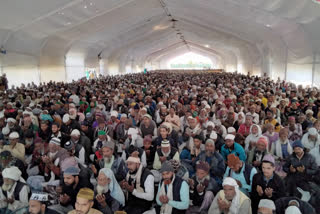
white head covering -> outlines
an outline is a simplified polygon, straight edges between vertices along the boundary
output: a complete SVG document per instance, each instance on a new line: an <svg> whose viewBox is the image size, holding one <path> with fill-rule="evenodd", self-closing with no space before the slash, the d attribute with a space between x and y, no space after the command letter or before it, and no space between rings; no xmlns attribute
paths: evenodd
<svg viewBox="0 0 320 214"><path fill-rule="evenodd" d="M109 184L110 195L115 199L122 205L124 206L125 204L125 199L124 194L117 181L112 170L107 168L104 168L99 171L99 175L101 173L103 173L111 180Z"/></svg>
<svg viewBox="0 0 320 214"><path fill-rule="evenodd" d="M31 198L30 196L30 200L34 200L42 202L44 202L48 201L48 194L40 192L38 193L32 193Z"/></svg>
<svg viewBox="0 0 320 214"><path fill-rule="evenodd" d="M236 193L231 203L231 205L229 209L230 213L233 213L238 214L239 209L240 205L240 194L239 187L235 179L231 177L227 177L223 180L223 184L221 185L226 186L224 185L233 186L235 189L235 193Z"/></svg>
<svg viewBox="0 0 320 214"><path fill-rule="evenodd" d="M118 117L118 112L116 111L111 111L111 117L114 116L114 117Z"/></svg>
<svg viewBox="0 0 320 214"><path fill-rule="evenodd" d="M74 129L71 133L70 136L80 136L81 135L79 130L78 129Z"/></svg>
<svg viewBox="0 0 320 214"><path fill-rule="evenodd" d="M259 203L258 208L263 208L261 207L268 208L269 208L273 210L276 210L276 207L273 201L269 199L261 199Z"/></svg>
<svg viewBox="0 0 320 214"><path fill-rule="evenodd" d="M313 128L313 127L308 130L309 135L313 135L314 136L318 134L317 130L315 129L317 128Z"/></svg>
<svg viewBox="0 0 320 214"><path fill-rule="evenodd" d="M64 114L63 119L63 123L67 123L70 119L70 115L68 114Z"/></svg>
<svg viewBox="0 0 320 214"><path fill-rule="evenodd" d="M235 138L235 136L231 134L227 134L225 138L225 140L234 140Z"/></svg>
<svg viewBox="0 0 320 214"><path fill-rule="evenodd" d="M215 125L212 121L208 121L206 124L206 129L208 126L212 126L214 129Z"/></svg>
<svg viewBox="0 0 320 214"><path fill-rule="evenodd" d="M217 139L217 135L216 132L212 131L214 132L211 132L210 137L210 139L216 140Z"/></svg>
<svg viewBox="0 0 320 214"><path fill-rule="evenodd" d="M12 132L11 134L10 132L9 139L18 139L19 137L19 136L18 132Z"/></svg>
<svg viewBox="0 0 320 214"><path fill-rule="evenodd" d="M299 208L295 206L290 206L285 210L285 214L302 214Z"/></svg>
<svg viewBox="0 0 320 214"><path fill-rule="evenodd" d="M230 127L227 129L227 133L230 134L236 132L236 129L234 127Z"/></svg>
<svg viewBox="0 0 320 214"><path fill-rule="evenodd" d="M15 166L13 166L9 168L5 168L2 172L3 178L6 178L11 179L16 181L20 180L22 174L20 170Z"/></svg>
<svg viewBox="0 0 320 214"><path fill-rule="evenodd" d="M13 118L8 118L7 121L8 122L16 123L16 120Z"/></svg>

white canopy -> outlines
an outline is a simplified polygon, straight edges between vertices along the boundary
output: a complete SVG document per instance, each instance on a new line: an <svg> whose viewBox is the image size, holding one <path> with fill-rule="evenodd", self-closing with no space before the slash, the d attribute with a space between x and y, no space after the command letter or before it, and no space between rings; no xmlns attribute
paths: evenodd
<svg viewBox="0 0 320 214"><path fill-rule="evenodd" d="M113 74L125 72L125 68L129 66L133 71L139 71L146 67L155 69L163 67L170 58L188 51L195 52L215 59L221 67L229 71L239 70L239 72L257 74L266 73L275 79L278 77L292 79L301 71L308 83L320 79L320 66L315 63L319 61L320 37L320 5L311 0L127 0L2 0L0 10L0 45L7 54L0 54L1 71L6 73L10 81L16 83L32 81L38 82L53 80L59 81L70 80L78 75L68 71L68 67L78 68L81 73L85 67L92 67L97 69L103 74ZM16 79L17 75L24 75L25 79Z"/></svg>

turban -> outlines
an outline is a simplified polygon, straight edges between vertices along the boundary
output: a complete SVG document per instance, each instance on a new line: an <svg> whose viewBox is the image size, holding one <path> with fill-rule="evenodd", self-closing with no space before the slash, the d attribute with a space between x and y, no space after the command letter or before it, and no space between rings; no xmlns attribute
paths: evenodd
<svg viewBox="0 0 320 214"><path fill-rule="evenodd" d="M78 193L77 196L79 198L88 199L86 200L92 201L94 198L94 191L92 189L88 188L81 188Z"/></svg>
<svg viewBox="0 0 320 214"><path fill-rule="evenodd" d="M310 128L308 131L309 135L313 135L313 136L318 134L317 130L315 129L317 128Z"/></svg>
<svg viewBox="0 0 320 214"><path fill-rule="evenodd" d="M299 208L295 206L290 206L285 210L285 214L301 214L301 212Z"/></svg>
<svg viewBox="0 0 320 214"><path fill-rule="evenodd" d="M140 159L141 158L137 157L130 156L127 160L126 162L128 163L129 162L137 163L141 163L140 160Z"/></svg>
<svg viewBox="0 0 320 214"><path fill-rule="evenodd" d="M167 140L163 140L161 143L161 147L170 147L170 142Z"/></svg>
<svg viewBox="0 0 320 214"><path fill-rule="evenodd" d="M111 117L118 117L118 112L116 111L111 111Z"/></svg>
<svg viewBox="0 0 320 214"><path fill-rule="evenodd" d="M19 138L19 134L16 132L12 132L11 134L10 132L9 139L18 139Z"/></svg>
<svg viewBox="0 0 320 214"><path fill-rule="evenodd" d="M222 186L228 185L231 186L238 188L238 185L235 179L231 177L226 177L223 181Z"/></svg>
<svg viewBox="0 0 320 214"><path fill-rule="evenodd" d="M67 123L70 119L70 115L69 114L65 114L63 117L63 123Z"/></svg>
<svg viewBox="0 0 320 214"><path fill-rule="evenodd" d="M6 178L11 179L17 181L20 179L22 173L21 172L17 167L13 166L9 168L5 168L2 172L3 179L4 178Z"/></svg>
<svg viewBox="0 0 320 214"><path fill-rule="evenodd" d="M216 132L211 132L210 137L210 139L216 140L217 139L217 135Z"/></svg>

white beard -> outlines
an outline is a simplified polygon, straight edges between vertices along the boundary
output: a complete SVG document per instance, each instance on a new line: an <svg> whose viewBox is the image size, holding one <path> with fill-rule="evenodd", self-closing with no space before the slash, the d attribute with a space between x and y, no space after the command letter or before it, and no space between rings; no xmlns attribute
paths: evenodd
<svg viewBox="0 0 320 214"><path fill-rule="evenodd" d="M167 157L168 157L171 152L171 148L168 152L169 153L163 153L165 152L161 151L164 156Z"/></svg>
<svg viewBox="0 0 320 214"><path fill-rule="evenodd" d="M105 164L109 164L111 160L111 158L105 157L103 157Z"/></svg>
<svg viewBox="0 0 320 214"><path fill-rule="evenodd" d="M50 152L48 154L49 158L52 160L58 152L58 151L54 153Z"/></svg>
<svg viewBox="0 0 320 214"><path fill-rule="evenodd" d="M10 191L13 186L13 184L3 184L1 188L2 188L2 190L6 192Z"/></svg>
<svg viewBox="0 0 320 214"><path fill-rule="evenodd" d="M97 187L97 191L98 195L100 195L108 192L109 190L109 185L108 184L104 186L102 186L98 184Z"/></svg>

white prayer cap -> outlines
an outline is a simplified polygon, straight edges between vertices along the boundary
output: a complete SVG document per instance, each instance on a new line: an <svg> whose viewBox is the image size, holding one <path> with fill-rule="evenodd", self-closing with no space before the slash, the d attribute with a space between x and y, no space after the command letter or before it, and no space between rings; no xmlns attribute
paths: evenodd
<svg viewBox="0 0 320 214"><path fill-rule="evenodd" d="M161 143L161 147L170 147L170 142L167 140L163 140Z"/></svg>
<svg viewBox="0 0 320 214"><path fill-rule="evenodd" d="M18 139L19 137L19 136L18 132L12 132L11 134L10 132L9 139Z"/></svg>
<svg viewBox="0 0 320 214"><path fill-rule="evenodd" d="M211 126L212 126L213 129L215 127L215 125L212 121L208 121L206 125L206 127Z"/></svg>
<svg viewBox="0 0 320 214"><path fill-rule="evenodd" d="M64 114L63 119L63 123L67 123L70 119L70 115L68 114Z"/></svg>
<svg viewBox="0 0 320 214"><path fill-rule="evenodd" d="M236 132L236 129L234 127L230 127L227 129L227 133L230 133L228 134Z"/></svg>
<svg viewBox="0 0 320 214"><path fill-rule="evenodd" d="M261 199L259 203L258 208L269 208L273 210L273 211L277 209L276 208L275 205L273 201L269 199Z"/></svg>
<svg viewBox="0 0 320 214"><path fill-rule="evenodd" d="M306 112L306 115L310 113L312 114L315 113L311 110L309 108Z"/></svg>
<svg viewBox="0 0 320 214"><path fill-rule="evenodd" d="M217 139L217 135L216 132L212 132L210 135L210 139L216 140Z"/></svg>
<svg viewBox="0 0 320 214"><path fill-rule="evenodd" d="M31 113L32 112L25 111L24 110L23 115L29 115L30 117Z"/></svg>
<svg viewBox="0 0 320 214"><path fill-rule="evenodd" d="M43 202L47 202L48 200L48 194L40 192L38 193L32 193L31 198L30 196L30 200L33 200Z"/></svg>
<svg viewBox="0 0 320 214"><path fill-rule="evenodd" d="M9 168L5 168L2 172L3 179L4 178L6 178L11 179L17 181L19 180L22 174L20 170L15 166L13 166Z"/></svg>
<svg viewBox="0 0 320 214"><path fill-rule="evenodd" d="M235 136L231 134L227 134L225 138L225 140L234 140L235 138Z"/></svg>
<svg viewBox="0 0 320 214"><path fill-rule="evenodd" d="M127 118L127 114L121 114L121 118Z"/></svg>
<svg viewBox="0 0 320 214"><path fill-rule="evenodd" d="M55 137L51 139L49 143L51 143L55 144L59 146L61 145L61 140L59 138L55 138Z"/></svg>
<svg viewBox="0 0 320 214"><path fill-rule="evenodd" d="M138 130L134 128L129 128L128 131L128 135L137 135L138 134Z"/></svg>
<svg viewBox="0 0 320 214"><path fill-rule="evenodd" d="M118 117L118 112L116 111L111 111L111 117L114 116L114 117Z"/></svg>
<svg viewBox="0 0 320 214"><path fill-rule="evenodd" d="M16 123L16 120L13 118L8 118L7 121L8 122Z"/></svg>
<svg viewBox="0 0 320 214"><path fill-rule="evenodd" d="M317 130L315 129L317 128L310 128L308 131L309 135L313 135L313 136L318 134Z"/></svg>
<svg viewBox="0 0 320 214"><path fill-rule="evenodd" d="M2 134L4 135L8 135L10 132L10 130L8 126L5 126L2 130Z"/></svg>
<svg viewBox="0 0 320 214"><path fill-rule="evenodd" d="M290 206L285 210L285 214L302 214L299 208L295 206Z"/></svg>
<svg viewBox="0 0 320 214"><path fill-rule="evenodd" d="M80 136L81 135L79 130L78 129L74 129L71 133L70 136Z"/></svg>
<svg viewBox="0 0 320 214"><path fill-rule="evenodd" d="M226 177L223 181L222 186L228 185L231 186L238 187L238 185L235 179L231 177Z"/></svg>

